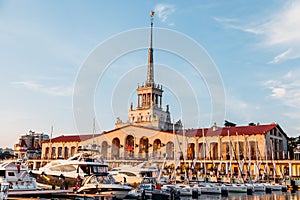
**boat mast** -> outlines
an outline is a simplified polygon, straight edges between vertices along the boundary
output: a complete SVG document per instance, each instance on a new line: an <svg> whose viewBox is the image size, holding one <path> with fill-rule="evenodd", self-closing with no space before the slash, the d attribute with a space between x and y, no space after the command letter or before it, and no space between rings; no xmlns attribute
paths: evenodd
<svg viewBox="0 0 300 200"><path fill-rule="evenodd" d="M271 139L270 142L271 154L273 166L274 167L273 172L273 177L275 181L276 171L276 164L274 160L274 155L273 148L274 150L273 146L273 143Z"/></svg>
<svg viewBox="0 0 300 200"><path fill-rule="evenodd" d="M236 147L237 155L236 161L237 160L239 170L238 173L238 178L239 180L242 176L241 172L241 168L240 164L241 166L240 159L240 150L239 141L238 132L236 132L236 142L237 140L236 145L237 143Z"/></svg>
<svg viewBox="0 0 300 200"><path fill-rule="evenodd" d="M53 153L52 150L53 152L52 148L52 144L53 130L53 125L51 126L50 135L50 152L51 152L50 156L46 156L52 158ZM49 159L49 158L48 157L48 159Z"/></svg>
<svg viewBox="0 0 300 200"><path fill-rule="evenodd" d="M230 173L230 180L232 176L232 153L231 146L230 133L228 129L228 141L229 149L230 163L229 167Z"/></svg>
<svg viewBox="0 0 300 200"><path fill-rule="evenodd" d="M187 175L186 166L186 162L187 156L186 158L187 154L187 145L188 147L186 138L185 134L184 123L182 123L183 127L183 147L184 153L183 157L184 161L185 178L186 181L187 179Z"/></svg>
<svg viewBox="0 0 300 200"><path fill-rule="evenodd" d="M250 148L249 135L246 139L248 148L247 150L248 150L247 154L248 152L248 159L247 174L249 175L250 183L252 183L252 180L251 167L252 160L251 155L251 150Z"/></svg>
<svg viewBox="0 0 300 200"><path fill-rule="evenodd" d="M206 178L206 142L204 128L202 128L203 143L204 149L203 147L204 159L204 178Z"/></svg>
<svg viewBox="0 0 300 200"><path fill-rule="evenodd" d="M174 120L173 118L173 120L173 136L174 150L174 172L173 172L175 176L175 185L176 183L176 172L177 164L176 159L177 161L177 157L176 153L177 154L176 147L175 143L176 145L175 127Z"/></svg>

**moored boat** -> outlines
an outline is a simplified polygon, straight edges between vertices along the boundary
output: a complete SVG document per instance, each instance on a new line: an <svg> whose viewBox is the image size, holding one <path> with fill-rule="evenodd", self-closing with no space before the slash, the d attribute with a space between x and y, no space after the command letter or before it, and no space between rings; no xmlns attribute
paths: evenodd
<svg viewBox="0 0 300 200"><path fill-rule="evenodd" d="M66 160L54 160L50 162L43 167L39 168L39 170L33 170L30 172L36 179L38 183L40 183L52 186L62 186L66 188L70 187L74 187L76 184L76 179L78 176L82 178L93 174L104 173L108 173L108 164L102 161L96 157L92 157L89 153L85 152L81 152Z"/></svg>
<svg viewBox="0 0 300 200"><path fill-rule="evenodd" d="M224 186L227 188L229 193L247 193L247 186L242 184L225 184Z"/></svg>
<svg viewBox="0 0 300 200"><path fill-rule="evenodd" d="M99 174L94 174L90 176L85 177L80 188L76 191L77 193L96 194L114 194L117 199L124 199L128 194L128 192L132 190L132 187L126 185L122 185L115 183L115 181L112 176L107 173L103 173Z"/></svg>
<svg viewBox="0 0 300 200"><path fill-rule="evenodd" d="M6 183L10 184L9 185L9 191L15 191L32 190L36 190L41 189L37 187L36 179L29 176L31 175L28 173L28 169L25 163L23 163L19 160L7 160L9 161L2 162L0 165L0 184L2 185Z"/></svg>

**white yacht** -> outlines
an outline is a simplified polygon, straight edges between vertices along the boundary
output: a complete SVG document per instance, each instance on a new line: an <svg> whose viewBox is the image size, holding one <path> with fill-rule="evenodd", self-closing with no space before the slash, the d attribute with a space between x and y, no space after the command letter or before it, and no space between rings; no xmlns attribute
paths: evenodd
<svg viewBox="0 0 300 200"><path fill-rule="evenodd" d="M95 175L97 174L85 177L82 183L82 185L77 191L77 193L81 193L96 194L96 193L101 194L113 194L118 199L124 199L128 194L128 192L132 190L132 187L125 185L116 184L115 181L111 175L107 173L104 173Z"/></svg>
<svg viewBox="0 0 300 200"><path fill-rule="evenodd" d="M39 189L37 186L36 179L29 176L28 169L25 163L22 163L21 160L7 160L7 161L0 163L0 184L2 185L6 183L10 184L9 185L9 190L11 191L24 190L35 190Z"/></svg>
<svg viewBox="0 0 300 200"><path fill-rule="evenodd" d="M39 168L39 170L31 170L31 174L36 177L38 183L49 185L63 186L67 188L69 187L74 187L76 184L76 179L78 176L82 178L94 174L108 173L108 164L94 157L90 157L92 155L86 152L81 152L66 160L54 160L50 162L43 167Z"/></svg>
<svg viewBox="0 0 300 200"><path fill-rule="evenodd" d="M136 166L132 166L126 165L120 167L114 168L108 172L111 174L112 174L117 183L118 182L125 182L129 184L132 184L137 183L135 184L141 183L141 182L143 179L143 177L153 177L157 176L158 172L159 171L157 166L150 165L149 162L145 162Z"/></svg>

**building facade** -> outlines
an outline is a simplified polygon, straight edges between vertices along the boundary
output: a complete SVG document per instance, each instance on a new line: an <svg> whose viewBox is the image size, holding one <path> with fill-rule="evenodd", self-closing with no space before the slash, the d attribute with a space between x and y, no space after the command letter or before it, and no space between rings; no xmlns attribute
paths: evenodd
<svg viewBox="0 0 300 200"><path fill-rule="evenodd" d="M84 138L73 140L66 139L67 136L62 136L43 143L43 158L67 158L70 154L70 148L74 148L73 152L79 148L84 146L98 150L102 157L109 163L116 165L123 163L148 160L150 159L161 164L164 159L169 160L174 169L184 162L186 168L190 168L195 169L203 174L208 173L214 174L218 171L224 174L241 172L246 173L250 170L252 174L260 174L262 170L272 175L279 174L283 175L295 173L300 175L300 166L293 166L286 161L289 157L287 145L288 138L286 134L279 125L274 123L262 125L256 124L252 124L245 126L237 126L233 125L224 127L219 127L215 124L211 127L207 128L182 130L182 125L180 120L174 124L171 121L171 114L168 105L163 109L163 87L154 81L154 68L153 59L152 36L153 19L151 18L150 47L148 53L148 61L146 82L137 88L137 105L135 109L132 102L128 113L128 119L124 122L118 118L114 129Z"/></svg>
<svg viewBox="0 0 300 200"><path fill-rule="evenodd" d="M36 159L41 158L42 142L46 140L49 140L49 136L47 134L41 133L37 133L33 131L29 131L29 133L20 136L19 141L18 143L14 145L14 154L16 158L21 159L27 158L30 159Z"/></svg>
<svg viewBox="0 0 300 200"><path fill-rule="evenodd" d="M47 160L48 159L67 159L77 153L78 151L79 150L84 148L84 144L83 146L84 141L89 139L93 137L95 135L70 135L66 136L62 135L63 136L55 137L43 142L42 147L42 158Z"/></svg>

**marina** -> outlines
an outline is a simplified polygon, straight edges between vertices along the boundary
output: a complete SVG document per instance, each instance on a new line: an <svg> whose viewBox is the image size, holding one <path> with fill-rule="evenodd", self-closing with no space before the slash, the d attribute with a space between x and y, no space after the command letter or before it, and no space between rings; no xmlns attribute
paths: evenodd
<svg viewBox="0 0 300 200"><path fill-rule="evenodd" d="M213 85L223 86L223 82L213 62L193 39L166 29L154 29L154 11L150 11L149 28L134 31L141 31L141 38L145 43L143 48L147 48L147 64L143 66L146 79L136 87L136 103L127 101L127 119L122 120L123 114L116 118L113 128L102 131L95 131L102 126L96 124L96 112L75 106L83 96L87 98L90 95L80 95L76 97L76 88L80 88L79 93L87 90L82 83L76 82L73 97L75 122L82 123L86 126L89 114L94 114L92 132L88 133L81 130L73 134L54 133L53 125L49 134L39 133L31 130L27 133L19 137L12 153L8 151L1 153L0 168L0 200L13 199L18 199L109 200L144 200L148 199L159 200L181 200L204 199L237 200L263 200L300 199L300 142L300 138L289 137L284 128L285 121L280 125L275 122L263 123L243 122L239 125L225 119L225 98L224 89L219 89L215 91L209 87L207 78L201 75L204 80L210 95L218 94L218 101L212 103L213 112L219 113L222 118L212 118L207 125L203 119L195 119L197 125L194 129L184 127L192 120L184 115L179 115L175 112L171 114L169 104L163 105L163 95L165 90L169 96L170 88L163 88L162 84L156 82L154 76L154 45L161 51L169 48L160 47L157 42L163 44L162 41L173 42L160 37L166 35L171 38L180 38L181 43L196 48L183 51L175 48L171 52L175 55L179 55L196 69L198 57L205 65L205 69L211 72L215 70L216 76L208 76L213 78ZM89 56L86 61L90 67L97 63L96 69L105 64L100 62L101 59L91 62ZM85 63L76 80L81 80L81 76L86 77ZM189 117L201 114L190 112L200 105L195 105L187 112ZM88 115L82 115L78 110L89 111ZM128 40L124 38L115 44L124 43ZM196 57L190 56L189 52L195 52ZM118 33L113 40L124 35ZM119 62L119 58L114 62L106 62L114 64ZM180 119L174 120L173 116L180 116ZM222 108L215 107L214 103L222 106ZM115 51L124 49L112 47ZM92 52L90 56L100 57ZM196 94L200 91L192 89ZM158 13L158 19L163 16ZM131 51L120 53L124 55ZM161 8L156 11L161 13ZM97 77L100 84L101 78ZM160 68L156 72L161 73ZM186 101L190 103L190 97ZM109 52L106 46L105 51Z"/></svg>

